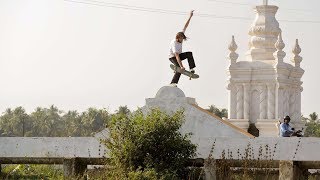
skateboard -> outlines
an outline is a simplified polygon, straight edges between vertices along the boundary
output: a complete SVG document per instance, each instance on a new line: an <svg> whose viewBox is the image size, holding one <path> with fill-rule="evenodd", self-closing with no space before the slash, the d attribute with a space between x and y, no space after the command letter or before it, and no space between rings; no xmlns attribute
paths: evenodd
<svg viewBox="0 0 320 180"><path fill-rule="evenodd" d="M174 72L174 73L177 72L178 72L189 77L190 81L191 79L195 79L199 78L199 75L198 75L194 73L189 72L191 71L183 70L182 72L181 68L172 64L170 64L170 68L175 71Z"/></svg>

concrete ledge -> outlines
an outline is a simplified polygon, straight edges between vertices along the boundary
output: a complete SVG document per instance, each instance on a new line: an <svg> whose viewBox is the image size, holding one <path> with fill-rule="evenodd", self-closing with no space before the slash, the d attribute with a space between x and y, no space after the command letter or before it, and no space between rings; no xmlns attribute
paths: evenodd
<svg viewBox="0 0 320 180"><path fill-rule="evenodd" d="M297 161L306 161L310 162L315 161L320 161L320 154L318 151L320 148L320 138L296 137L290 137L286 138L282 137L278 138L267 137L249 138L218 137L214 139L214 143L213 157L216 159L220 159L224 151L227 160L228 158L228 154L232 154L232 159L240 159L245 158L247 152L250 159L271 160Z"/></svg>
<svg viewBox="0 0 320 180"><path fill-rule="evenodd" d="M106 160L105 158L79 158L75 157L73 158L55 157L46 158L44 157L40 158L32 157L0 157L0 164L63 164L64 160L67 159L78 159L76 160L80 162L89 165L100 165L105 164Z"/></svg>
<svg viewBox="0 0 320 180"><path fill-rule="evenodd" d="M100 143L99 138L91 137L0 137L0 157L27 157L44 158L57 157L72 158L76 157L93 158L103 158L106 153L106 149L104 144Z"/></svg>

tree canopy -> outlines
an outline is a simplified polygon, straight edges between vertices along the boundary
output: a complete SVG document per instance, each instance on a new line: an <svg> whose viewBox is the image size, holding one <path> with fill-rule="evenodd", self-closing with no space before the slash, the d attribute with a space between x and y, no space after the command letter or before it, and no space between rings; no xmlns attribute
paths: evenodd
<svg viewBox="0 0 320 180"><path fill-rule="evenodd" d="M131 115L121 114L115 114L109 122L108 124L109 132L109 137L106 141L106 147L110 150L109 153L110 160L107 166L112 169L107 170L109 178L127 179L135 175L148 174L155 179L172 179L181 178L185 172L185 165L187 161L195 155L196 147L189 139L190 134L181 134L179 130L184 121L184 116L182 111L177 112L171 116L164 113L157 109L153 109L149 113L145 115L139 110Z"/></svg>
<svg viewBox="0 0 320 180"><path fill-rule="evenodd" d="M66 113L56 107L53 105L48 108L37 107L34 111L28 114L23 107L18 107L13 109L9 108L0 116L0 136L8 136L49 137L66 137L70 136L74 137L81 136L91 136L96 133L104 129L107 123L111 119L111 114L105 109L90 108L85 111L80 113L77 111L67 111ZM119 111L123 111L129 115L130 111L126 106L121 106Z"/></svg>
<svg viewBox="0 0 320 180"><path fill-rule="evenodd" d="M221 109L216 107L215 105L210 105L206 110L212 113L221 118L224 117L228 118L228 110L224 108Z"/></svg>
<svg viewBox="0 0 320 180"><path fill-rule="evenodd" d="M309 118L302 117L302 119L306 121L306 125L307 127L305 131L305 134L303 134L307 137L320 137L320 125L318 117L318 114L315 112L314 112L309 115Z"/></svg>

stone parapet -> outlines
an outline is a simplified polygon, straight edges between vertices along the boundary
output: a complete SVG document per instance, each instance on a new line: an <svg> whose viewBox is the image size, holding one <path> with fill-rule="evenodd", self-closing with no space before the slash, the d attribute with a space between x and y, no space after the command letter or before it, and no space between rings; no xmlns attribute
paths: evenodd
<svg viewBox="0 0 320 180"><path fill-rule="evenodd" d="M279 120L275 119L258 119L256 124L255 124L256 126L259 130L259 136L266 137L278 137L279 135L279 124L280 126Z"/></svg>
<svg viewBox="0 0 320 180"><path fill-rule="evenodd" d="M248 130L249 126L249 120L247 119L229 119L228 121L234 125L246 131Z"/></svg>

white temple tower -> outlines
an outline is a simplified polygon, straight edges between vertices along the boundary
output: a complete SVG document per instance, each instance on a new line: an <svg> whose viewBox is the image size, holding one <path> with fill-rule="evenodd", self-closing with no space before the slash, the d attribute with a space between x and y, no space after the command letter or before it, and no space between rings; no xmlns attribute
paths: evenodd
<svg viewBox="0 0 320 180"><path fill-rule="evenodd" d="M291 116L291 125L297 129L301 129L304 125L301 119L301 101L302 83L301 78L305 71L299 66L302 59L299 55L301 51L297 39L292 52L291 64L283 61L286 54L283 50L285 45L282 39L281 32L278 21L274 18L279 7L266 4L254 7L256 17L249 31L250 38L249 45L249 49L246 55L246 61L237 61L239 55L235 52L237 47L233 36L229 49L231 51L228 57L230 61L230 65L228 69L228 84L227 88L229 91L229 118L232 123L246 130L248 130L250 124L255 126L259 131L259 137L278 137L278 130L277 123L286 115Z"/></svg>

